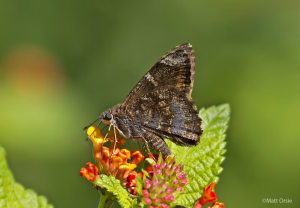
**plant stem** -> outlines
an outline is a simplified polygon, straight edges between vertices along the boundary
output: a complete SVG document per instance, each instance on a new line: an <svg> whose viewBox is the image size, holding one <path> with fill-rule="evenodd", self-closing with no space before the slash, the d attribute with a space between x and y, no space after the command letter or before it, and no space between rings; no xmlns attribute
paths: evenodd
<svg viewBox="0 0 300 208"><path fill-rule="evenodd" d="M100 200L98 206L98 208L105 208L106 203L108 198L109 198L110 194L106 193L104 194L100 193Z"/></svg>

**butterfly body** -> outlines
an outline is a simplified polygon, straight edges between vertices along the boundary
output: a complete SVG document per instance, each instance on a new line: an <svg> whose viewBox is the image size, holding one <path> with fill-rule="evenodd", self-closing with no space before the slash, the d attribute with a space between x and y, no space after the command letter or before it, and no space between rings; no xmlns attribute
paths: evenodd
<svg viewBox="0 0 300 208"><path fill-rule="evenodd" d="M161 58L142 78L129 94L123 103L115 106L101 114L99 118L104 122L112 124L124 137L143 141L146 145L150 145L154 149L166 156L171 154L163 138L169 139L177 144L184 146L189 146L196 145L200 140L200 136L202 133L201 124L201 120L198 116L196 107L191 98L194 76L194 56L192 48L190 44L183 44L170 51Z"/></svg>

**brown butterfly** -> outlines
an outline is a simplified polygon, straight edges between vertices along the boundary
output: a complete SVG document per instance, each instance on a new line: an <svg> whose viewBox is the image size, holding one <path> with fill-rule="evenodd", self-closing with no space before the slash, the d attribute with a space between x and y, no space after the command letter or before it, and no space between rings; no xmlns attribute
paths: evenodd
<svg viewBox="0 0 300 208"><path fill-rule="evenodd" d="M191 45L188 43L176 47L168 52L148 71L131 91L123 103L114 106L100 115L98 119L112 127L121 133L124 137L139 141L143 141L148 151L150 152L148 145L155 150L160 152L167 157L171 153L163 138L169 139L179 145L186 146L196 145L200 140L200 136L202 133L201 124L201 120L198 116L196 107L193 102L191 96L194 78L194 53Z"/></svg>

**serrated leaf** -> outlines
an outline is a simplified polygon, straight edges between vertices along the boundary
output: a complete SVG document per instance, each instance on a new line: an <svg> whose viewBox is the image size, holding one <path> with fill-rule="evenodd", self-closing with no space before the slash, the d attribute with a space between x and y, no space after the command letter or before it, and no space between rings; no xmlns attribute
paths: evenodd
<svg viewBox="0 0 300 208"><path fill-rule="evenodd" d="M128 196L128 192L121 186L120 181L112 176L108 176L103 174L98 177L100 178L96 178L93 183L96 185L107 189L107 191L112 193L117 199L120 206L124 208L128 208L133 206L135 202Z"/></svg>
<svg viewBox="0 0 300 208"><path fill-rule="evenodd" d="M143 181L137 174L135 180L136 181L136 185L137 193L140 195L142 195Z"/></svg>
<svg viewBox="0 0 300 208"><path fill-rule="evenodd" d="M7 165L5 158L5 153L4 149L0 146L0 207L26 208L53 208L53 206L49 204L48 203L46 198L42 196L38 196L33 190L29 189L24 189L24 187L18 183L16 183L14 179L12 174L8 168Z"/></svg>
<svg viewBox="0 0 300 208"><path fill-rule="evenodd" d="M191 147L185 147L179 146L167 140L167 143L171 151L176 156L176 161L181 162L184 166L184 171L188 180L188 182L183 191L176 199L173 204L180 205L187 207L193 207L195 201L201 197L203 191L203 187L206 187L211 181L218 182L218 176L222 170L221 164L225 158L223 155L225 152L225 133L230 115L230 108L228 104L224 104L217 107L213 106L207 109L200 109L199 115L202 119L201 129L203 129L203 133L197 146Z"/></svg>

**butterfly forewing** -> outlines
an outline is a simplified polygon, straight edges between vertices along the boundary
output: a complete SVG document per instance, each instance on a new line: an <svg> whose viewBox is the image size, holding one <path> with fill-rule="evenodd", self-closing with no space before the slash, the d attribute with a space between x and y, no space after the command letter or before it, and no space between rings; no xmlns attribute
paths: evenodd
<svg viewBox="0 0 300 208"><path fill-rule="evenodd" d="M123 105L130 105L137 98L149 92L161 87L169 87L176 88L180 92L185 93L190 100L193 86L194 76L194 55L191 44L187 44L183 44L171 50L167 53L155 64L151 68L142 78L137 84L131 91L123 103Z"/></svg>
<svg viewBox="0 0 300 208"><path fill-rule="evenodd" d="M194 80L194 56L192 48L190 44L183 44L170 51L161 58L142 78L129 94L119 108L115 116L117 128L128 137L140 137L150 144L150 146L166 155L171 153L162 138L167 138L180 145L189 146L197 143L202 132L200 127L201 121L197 114L196 108L191 98L191 94Z"/></svg>

